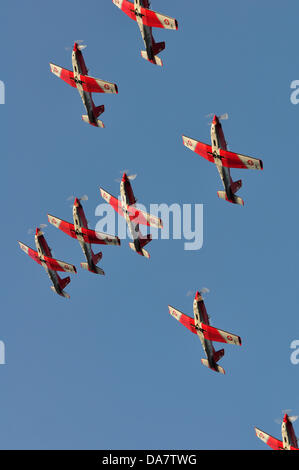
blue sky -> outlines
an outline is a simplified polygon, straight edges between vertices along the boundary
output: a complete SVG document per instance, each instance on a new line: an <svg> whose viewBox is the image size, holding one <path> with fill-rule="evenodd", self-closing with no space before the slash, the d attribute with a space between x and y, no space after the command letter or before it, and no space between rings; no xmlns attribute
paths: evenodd
<svg viewBox="0 0 299 470"><path fill-rule="evenodd" d="M166 50L160 54L165 67L155 67L139 57L143 45L137 26L108 0L86 1L83 11L81 1L41 3L34 0L23 3L14 0L1 5L1 79L6 85L6 104L0 106L2 178L2 306L0 318L0 338L6 345L6 365L0 366L0 447L6 449L265 449L255 436L254 425L279 438L281 429L273 420L282 416L282 409L291 408L296 415L299 411L297 387L299 367L290 363L290 342L299 338L298 301L298 137L299 107L290 103L290 83L299 77L297 23L299 8L297 2L218 0L207 2L170 0L152 0L152 9L178 19L179 31L154 30L156 41L166 41ZM68 301L52 293L46 273L17 247L18 239L34 248L34 238L26 232L47 220L47 212L69 221L73 220L68 196L88 194L89 200L83 204L91 229L96 225L95 208L100 202L99 185L118 196L119 185L114 181L126 167L139 175L132 185L140 203L204 203L204 243L200 251L184 251L183 240L159 240L147 245L152 258L148 261L132 252L124 240L121 247L103 247L102 266L107 276L96 276L79 268L83 257L79 244L49 225L44 233L57 258L77 265L78 273L67 288L72 298ZM229 112L230 119L222 125L231 150L263 159L264 172L231 171L233 178L244 180L239 194L245 201L244 209L219 200L216 192L222 187L215 167L182 146L181 134L209 143L210 137L206 114ZM226 346L222 364L227 375L216 374L201 365L200 358L205 357L199 340L168 314L168 303L192 316L192 299L186 292L207 287L206 306L213 326L241 335L243 347ZM78 93L50 73L49 61L71 69L71 52L64 49L80 38L89 46L83 52L90 75L118 83L119 95L93 95L96 105L105 104L104 130L94 128L80 121L84 109Z"/></svg>

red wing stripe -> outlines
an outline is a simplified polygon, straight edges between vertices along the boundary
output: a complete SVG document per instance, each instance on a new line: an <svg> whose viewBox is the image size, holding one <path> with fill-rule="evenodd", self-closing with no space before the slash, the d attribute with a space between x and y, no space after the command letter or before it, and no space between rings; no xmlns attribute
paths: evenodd
<svg viewBox="0 0 299 470"><path fill-rule="evenodd" d="M30 257L39 264L41 264L41 262L40 260L37 252L21 242L18 242L21 249Z"/></svg>
<svg viewBox="0 0 299 470"><path fill-rule="evenodd" d="M255 169L260 170L264 169L263 168L263 163L261 160L251 157L220 149L220 155L222 158L222 162L223 166L230 168Z"/></svg>
<svg viewBox="0 0 299 470"><path fill-rule="evenodd" d="M183 144L188 148L204 158L213 163L214 163L214 157L212 151L212 147L209 145L191 138L186 136L183 136Z"/></svg>

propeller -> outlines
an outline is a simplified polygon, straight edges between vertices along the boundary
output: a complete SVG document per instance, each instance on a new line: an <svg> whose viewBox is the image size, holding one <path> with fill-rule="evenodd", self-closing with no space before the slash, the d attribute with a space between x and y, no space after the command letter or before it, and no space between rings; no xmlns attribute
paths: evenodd
<svg viewBox="0 0 299 470"><path fill-rule="evenodd" d="M206 287L202 287L200 291L201 294L209 293L211 291ZM186 296L190 297L188 296L195 296L195 292L197 291L194 290L189 290L186 295Z"/></svg>
<svg viewBox="0 0 299 470"><path fill-rule="evenodd" d="M229 117L228 113L224 113L224 114L217 116L220 121L227 120ZM215 114L213 113L212 113L205 115L206 118L210 118L214 117ZM212 122L210 121L208 121L208 125L211 125Z"/></svg>
<svg viewBox="0 0 299 470"><path fill-rule="evenodd" d="M86 201L88 200L88 196L89 195L85 194L83 195L79 198L77 198L81 201ZM67 199L67 201L69 201L75 199L75 196L74 195L70 195Z"/></svg>
<svg viewBox="0 0 299 470"><path fill-rule="evenodd" d="M126 173L127 176L130 181L132 181L136 179L137 175L138 174L129 174L127 173L131 170L124 169L126 170L120 171L121 174ZM113 181L120 183L121 182L121 178L118 178Z"/></svg>
<svg viewBox="0 0 299 470"><path fill-rule="evenodd" d="M27 231L28 236L29 235L33 235L31 234L35 233L35 229L31 228L30 227ZM40 224L39 227L41 229L45 228L46 226L47 228L47 224Z"/></svg>
<svg viewBox="0 0 299 470"><path fill-rule="evenodd" d="M86 48L88 46L85 44L81 44L85 41L81 40L76 40L73 42L77 43L77 46L79 50L82 50ZM65 50L71 50L74 48L72 47L69 46L65 47Z"/></svg>
<svg viewBox="0 0 299 470"><path fill-rule="evenodd" d="M283 415L284 414L288 414L288 418L291 423L295 422L298 418L299 417L298 415L296 416L297 415L290 416L289 413L293 410L289 409L286 409L282 410ZM274 419L275 423L280 424L282 423L282 419Z"/></svg>

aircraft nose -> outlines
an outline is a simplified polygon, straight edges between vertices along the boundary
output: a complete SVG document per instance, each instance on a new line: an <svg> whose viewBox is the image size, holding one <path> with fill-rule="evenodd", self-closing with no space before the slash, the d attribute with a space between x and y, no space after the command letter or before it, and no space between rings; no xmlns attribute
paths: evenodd
<svg viewBox="0 0 299 470"><path fill-rule="evenodd" d="M35 235L38 236L40 231L39 227L37 227L36 230Z"/></svg>
<svg viewBox="0 0 299 470"><path fill-rule="evenodd" d="M76 52L78 48L78 46L76 42L74 44L73 51L75 51Z"/></svg>
<svg viewBox="0 0 299 470"><path fill-rule="evenodd" d="M197 301L201 299L200 298L201 296L199 291L197 291L195 295L195 298Z"/></svg>
<svg viewBox="0 0 299 470"><path fill-rule="evenodd" d="M78 198L76 197L74 201L74 206L77 207L80 205L80 202Z"/></svg>
<svg viewBox="0 0 299 470"><path fill-rule="evenodd" d="M127 177L126 173L123 173L122 179L122 183L123 182L127 181Z"/></svg>
<svg viewBox="0 0 299 470"><path fill-rule="evenodd" d="M283 422L285 422L285 424L288 420L288 416L286 413L283 418Z"/></svg>
<svg viewBox="0 0 299 470"><path fill-rule="evenodd" d="M216 124L219 122L218 117L215 115L214 115L212 123L215 125Z"/></svg>

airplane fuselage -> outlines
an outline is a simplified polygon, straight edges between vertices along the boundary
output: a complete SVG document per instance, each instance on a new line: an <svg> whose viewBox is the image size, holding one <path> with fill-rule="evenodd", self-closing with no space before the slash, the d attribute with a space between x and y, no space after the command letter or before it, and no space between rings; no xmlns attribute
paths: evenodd
<svg viewBox="0 0 299 470"><path fill-rule="evenodd" d="M205 323L203 324L209 325L209 318L202 300L202 298L199 294L198 299L194 298L193 306L195 326L197 333L202 345L209 363L210 367L217 370L217 365L214 359L214 352L215 352L212 341L204 338L203 332L200 326L200 323ZM199 307L201 301L202 303L202 308Z"/></svg>
<svg viewBox="0 0 299 470"><path fill-rule="evenodd" d="M93 254L91 244L85 241L82 232L82 227L88 228L88 226L83 209L80 203L74 203L73 208L73 218L76 237L79 242L84 255L88 264L88 266L91 271L95 271L96 268L93 259Z"/></svg>
<svg viewBox="0 0 299 470"><path fill-rule="evenodd" d="M120 188L121 204L124 216L133 240L134 245L137 252L143 252L140 243L140 238L141 234L139 229L139 225L130 220L130 217L127 208L128 205L132 205L135 201L133 202L131 198L133 194L130 182L127 178L123 178L120 184Z"/></svg>
<svg viewBox="0 0 299 470"><path fill-rule="evenodd" d="M43 266L49 277L53 285L55 292L59 295L63 296L62 290L60 286L60 278L57 273L56 271L49 269L46 263L44 258L45 256L50 257L52 257L51 251L44 237L40 234L41 235L35 235L35 243L41 265Z"/></svg>
<svg viewBox="0 0 299 470"><path fill-rule="evenodd" d="M291 447L296 448L298 448L297 439L294 430L293 426L287 414L285 414L285 415L282 422L281 429L283 446L284 450L290 450Z"/></svg>
<svg viewBox="0 0 299 470"><path fill-rule="evenodd" d="M233 194L231 190L231 185L232 179L230 173L230 169L223 166L221 161L220 154L219 150L222 149L227 150L227 146L223 132L221 124L218 119L219 118L214 119L211 125L211 145L215 163L221 179L227 196L229 200L234 198Z"/></svg>
<svg viewBox="0 0 299 470"><path fill-rule="evenodd" d="M72 54L72 63L75 83L78 91L80 95L88 116L90 122L96 124L96 118L94 114L94 105L91 93L83 90L81 79L81 75L87 75L88 71L85 64L81 51L74 47Z"/></svg>
<svg viewBox="0 0 299 470"><path fill-rule="evenodd" d="M145 8L149 8L149 4L148 0L134 0L134 9L136 16L136 21L140 30L142 38L144 42L146 50L149 60L154 60L153 45L154 41L153 40L152 32L152 28L148 26L143 24L141 11L141 7Z"/></svg>

